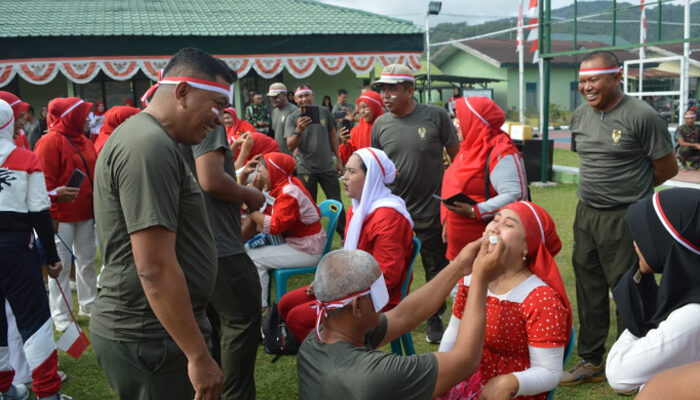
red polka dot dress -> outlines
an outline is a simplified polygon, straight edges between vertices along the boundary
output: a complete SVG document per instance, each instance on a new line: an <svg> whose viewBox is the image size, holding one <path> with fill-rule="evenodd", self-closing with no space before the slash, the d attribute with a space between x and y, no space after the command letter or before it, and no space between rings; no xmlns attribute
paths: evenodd
<svg viewBox="0 0 700 400"><path fill-rule="evenodd" d="M569 312L558 293L533 274L515 288L503 295L495 295L489 291L486 303L486 315L485 338L482 358L478 371L469 379L451 390L443 399L477 399L481 389L490 379L502 375L525 370L530 368L530 363L528 346L549 348L565 346L568 340L568 318ZM467 296L469 289L468 284L469 276L460 282L453 310L453 318L462 318ZM521 400L545 400L548 392L530 396L520 396L515 398ZM468 323L469 319L467 315L464 323Z"/></svg>

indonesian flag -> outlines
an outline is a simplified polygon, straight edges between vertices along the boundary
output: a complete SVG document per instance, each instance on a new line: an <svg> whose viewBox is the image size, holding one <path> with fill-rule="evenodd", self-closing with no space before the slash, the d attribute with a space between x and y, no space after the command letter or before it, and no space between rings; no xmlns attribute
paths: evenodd
<svg viewBox="0 0 700 400"><path fill-rule="evenodd" d="M90 343L83 331L79 327L77 323L73 322L69 326L65 332L57 342L57 347L73 357L78 359Z"/></svg>
<svg viewBox="0 0 700 400"><path fill-rule="evenodd" d="M539 48L538 39L538 28L535 26L529 26L529 25L538 24L538 0L530 0L527 12L527 16L530 18L528 22L528 29L530 31L528 35L527 41L532 42L529 52L534 53L533 58L533 62L538 62L538 52Z"/></svg>
<svg viewBox="0 0 700 400"><path fill-rule="evenodd" d="M516 51L518 51L518 53L523 40L522 31L523 21L523 17L522 2L520 2L518 9L518 13L517 26L518 28L517 32Z"/></svg>
<svg viewBox="0 0 700 400"><path fill-rule="evenodd" d="M640 0L640 8L641 12L640 21L640 44L645 44L647 41L647 21L646 17L645 12L644 0ZM645 51L646 47L644 46L639 48L639 55L640 59L645 59Z"/></svg>

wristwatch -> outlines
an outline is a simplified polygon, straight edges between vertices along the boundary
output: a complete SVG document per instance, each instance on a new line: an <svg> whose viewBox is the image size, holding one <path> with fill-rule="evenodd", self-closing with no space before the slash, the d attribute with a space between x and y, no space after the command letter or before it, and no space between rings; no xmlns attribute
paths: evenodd
<svg viewBox="0 0 700 400"><path fill-rule="evenodd" d="M293 133L295 136L302 136L302 133L297 131L296 129Z"/></svg>

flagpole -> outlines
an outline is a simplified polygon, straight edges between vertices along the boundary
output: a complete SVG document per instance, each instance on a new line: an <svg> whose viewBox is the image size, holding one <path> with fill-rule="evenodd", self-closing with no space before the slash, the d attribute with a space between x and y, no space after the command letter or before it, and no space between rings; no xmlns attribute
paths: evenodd
<svg viewBox="0 0 700 400"><path fill-rule="evenodd" d="M518 22L517 41L517 49L519 56L518 60L519 64L519 120L521 125L525 125L524 106L524 48L523 41L524 43L523 22L523 0L519 0Z"/></svg>
<svg viewBox="0 0 700 400"><path fill-rule="evenodd" d="M639 80L638 78L639 86L637 91L640 99L642 98L643 84L643 76L645 53L645 49L643 45L639 49L639 56L640 60L639 69ZM640 18L640 45L646 43L646 18L645 13L644 0L640 0L640 11L641 9Z"/></svg>

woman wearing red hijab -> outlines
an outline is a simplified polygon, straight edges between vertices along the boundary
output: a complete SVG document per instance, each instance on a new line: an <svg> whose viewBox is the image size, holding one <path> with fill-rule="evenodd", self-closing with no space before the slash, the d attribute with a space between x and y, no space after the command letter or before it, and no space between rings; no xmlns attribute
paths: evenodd
<svg viewBox="0 0 700 400"><path fill-rule="evenodd" d="M79 188L79 194L73 202L53 203L51 209L52 218L58 221L56 246L64 267L58 279L62 289L69 290L69 278L71 267L71 255L66 247L70 247L76 256L76 279L79 308L79 315L89 316L96 295L95 240L93 204L93 175L97 156L92 142L83 135L83 127L93 104L74 97L69 98L56 98L49 103L49 132L40 138L36 145L35 150L44 171L47 190L50 192L68 182L74 170L80 170L85 176ZM64 330L69 326L71 318L55 280L50 280L49 291L51 313L57 330Z"/></svg>
<svg viewBox="0 0 700 400"><path fill-rule="evenodd" d="M229 107L224 110L223 118L226 129L227 137L235 160L234 164L236 169L240 169L255 156L261 154L266 154L272 152L279 152L279 146L276 141L272 138L256 131L252 124L244 120L239 119L234 108Z"/></svg>
<svg viewBox="0 0 700 400"><path fill-rule="evenodd" d="M23 129L22 130L23 124L22 114L26 112L31 106L27 103L22 101L16 96L10 92L0 91L0 98L8 103L12 109L15 122L15 131L13 134L13 139L16 146L20 148L30 149L30 145Z"/></svg>
<svg viewBox="0 0 700 400"><path fill-rule="evenodd" d="M377 92L370 90L363 93L356 101L358 112L361 118L359 124L348 133L347 128L342 128L339 134L343 142L339 145L339 153L344 165L347 163L351 155L357 150L371 146L371 133L374 121L378 117L384 113L383 107L384 107L381 97Z"/></svg>
<svg viewBox="0 0 700 400"><path fill-rule="evenodd" d="M106 109L104 101L99 100L95 102L93 111L89 113L89 119L90 139L94 144L100 131L101 127L104 122L105 118Z"/></svg>
<svg viewBox="0 0 700 400"><path fill-rule="evenodd" d="M488 285L486 305L486 326L483 352L479 369L470 379L457 385L445 394L441 399L477 399L483 391L484 398L495 399L544 400L550 391L558 385L563 366L564 351L569 339L572 326L571 307L554 258L562 247L552 217L542 208L534 203L520 201L511 204L500 210L486 227L483 240L488 240L492 243L502 241L506 249L500 275ZM464 319L466 324L470 315L463 315L465 304L469 292L470 274L460 281L451 319L440 346L440 352L451 350L454 345L460 321Z"/></svg>
<svg viewBox="0 0 700 400"><path fill-rule="evenodd" d="M463 137L459 151L452 164L445 172L442 185L442 198L447 199L459 193L465 194L475 201L475 204L456 202L452 205L442 203L441 216L443 223L443 240L447 245L446 259L453 260L464 246L480 237L488 221L493 217L497 210L514 201L527 199L527 180L523 160L513 142L500 128L505 121L505 113L492 100L484 97L457 98L456 111Z"/></svg>
<svg viewBox="0 0 700 400"><path fill-rule="evenodd" d="M115 106L105 113L105 119L100 129L99 134L94 144L95 150L98 156L108 138L115 129L130 117L140 111L140 109L129 106Z"/></svg>
<svg viewBox="0 0 700 400"><path fill-rule="evenodd" d="M268 298L269 269L300 267L314 265L318 262L326 242L326 234L321 224L320 211L301 181L292 175L297 166L292 156L277 152L265 154L258 167L258 172L252 183L262 190L269 190L270 195L275 198L271 215L265 215L256 210L249 217L256 223L258 231L267 234L283 236L285 243L280 245L271 245L248 249L248 254L258 269L262 291L262 300L263 308L268 306Z"/></svg>

